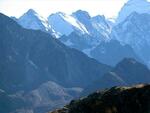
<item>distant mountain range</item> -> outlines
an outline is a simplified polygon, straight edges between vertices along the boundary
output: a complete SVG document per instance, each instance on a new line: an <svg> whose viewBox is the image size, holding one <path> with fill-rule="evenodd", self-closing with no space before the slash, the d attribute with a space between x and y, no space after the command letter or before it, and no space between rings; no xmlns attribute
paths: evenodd
<svg viewBox="0 0 150 113"><path fill-rule="evenodd" d="M101 37L97 34L101 34L105 39L109 31L110 33L111 26L110 21L105 19L105 17L103 16L97 15L99 16L92 17L85 11L79 10L75 12L71 15L68 15L62 12L57 12L59 13L52 14L46 19L45 19L32 9L29 9L28 11L19 18L17 19L15 19L19 24L25 28L30 29L41 30L46 32L48 31L56 33L56 37L58 38L63 35L65 35L67 36L73 32L77 32L79 34L84 34L93 35L99 38L100 41ZM108 36L107 37L108 39Z"/></svg>
<svg viewBox="0 0 150 113"><path fill-rule="evenodd" d="M7 93L3 94L14 95L30 103L32 107L32 110L37 110L35 111L41 113L42 108L38 111L37 109L43 106L43 109L52 108L63 104L75 97L75 92L78 94L86 86L102 76L105 73L111 69L111 67L100 63L95 60L88 57L81 52L67 47L58 40L54 38L50 35L42 31L30 30L25 29L20 26L14 21L8 17L0 13L0 28L1 26L0 33L1 34L0 41L0 52L1 50L0 59L0 65L1 69L0 74L1 81L0 82L0 89ZM1 108L0 112L2 112L4 108Z"/></svg>
<svg viewBox="0 0 150 113"><path fill-rule="evenodd" d="M149 39L148 41L149 33L149 21L150 3L146 0L129 0L122 8L118 15L115 22L113 22L103 16L99 15L92 17L85 11L80 10L73 12L70 16L62 12L55 13L50 15L47 19L45 19L32 9L29 10L18 19L12 18L19 23L22 27L29 29L41 30L49 33L55 37L59 39L66 45L72 48L78 49L88 55L88 56L106 64L114 66L121 60L126 57L131 57L139 61L144 63L149 66L150 59L148 50L149 46ZM112 43L111 39L112 40L117 40L119 43ZM117 48L121 48L116 53ZM107 57L112 55L115 57ZM110 47L117 47L115 49ZM108 50L108 44L110 48Z"/></svg>
<svg viewBox="0 0 150 113"><path fill-rule="evenodd" d="M78 10L70 15L60 12L51 15L45 19L32 9L29 10L19 18L12 17L8 17L0 13L0 69L0 113L44 113L62 106L66 104L71 100L77 98L82 95L86 95L100 89L109 88L115 86L128 86L141 83L150 83L150 71L148 66L150 66L150 41L149 37L150 35L150 15L148 12L150 3L145 0L129 0L122 8L115 23L113 22L103 16L97 15L99 16L91 17L86 11ZM139 6L139 8L135 8L135 6Z"/></svg>
<svg viewBox="0 0 150 113"><path fill-rule="evenodd" d="M125 59L113 68L110 66L100 63L77 50L69 48L63 44L58 40L47 33L41 31L35 30L28 30L23 28L10 18L0 13L0 28L1 26L0 33L1 34L0 41L0 52L1 50L0 59L0 65L1 69L0 74L1 81L0 82L0 101L0 105L2 105L0 108L0 112L7 113L44 113L47 111L60 107L82 94L86 95L100 88L102 89L116 85L128 85L140 83L150 83L150 72L148 68L144 65L140 63L133 59Z"/></svg>

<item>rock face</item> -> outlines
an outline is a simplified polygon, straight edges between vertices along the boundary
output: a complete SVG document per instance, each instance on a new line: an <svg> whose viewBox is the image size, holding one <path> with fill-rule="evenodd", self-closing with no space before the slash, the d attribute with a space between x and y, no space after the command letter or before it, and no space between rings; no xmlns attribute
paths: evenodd
<svg viewBox="0 0 150 113"><path fill-rule="evenodd" d="M145 85L141 84L131 87L114 87L108 90L100 91L94 93L85 98L82 98L78 100L74 100L68 105L61 109L49 113L149 113L150 111L150 85Z"/></svg>

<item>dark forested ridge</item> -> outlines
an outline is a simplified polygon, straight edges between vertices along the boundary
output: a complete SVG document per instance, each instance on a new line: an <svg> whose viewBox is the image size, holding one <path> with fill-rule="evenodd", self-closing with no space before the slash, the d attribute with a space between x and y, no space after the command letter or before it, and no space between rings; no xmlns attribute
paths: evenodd
<svg viewBox="0 0 150 113"><path fill-rule="evenodd" d="M150 85L147 85L142 84L131 87L114 87L107 90L102 91L98 91L84 98L80 98L82 99L72 101L70 104L65 106L64 108L51 112L49 113L149 113L150 111Z"/></svg>

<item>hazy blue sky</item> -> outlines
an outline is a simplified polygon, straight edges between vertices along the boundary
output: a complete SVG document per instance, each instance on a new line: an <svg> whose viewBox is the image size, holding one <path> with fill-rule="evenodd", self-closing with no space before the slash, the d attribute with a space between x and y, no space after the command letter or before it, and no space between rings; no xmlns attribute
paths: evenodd
<svg viewBox="0 0 150 113"><path fill-rule="evenodd" d="M19 17L21 15L29 9L31 8L38 12L41 15L45 17L46 17L52 13L54 13L60 11L70 14L70 13L75 11L79 9L85 10L89 12L91 16L98 15L96 14L104 15L107 17L112 17L116 16L121 7L122 7L127 0L0 0L0 12L5 14L9 16L15 16Z"/></svg>

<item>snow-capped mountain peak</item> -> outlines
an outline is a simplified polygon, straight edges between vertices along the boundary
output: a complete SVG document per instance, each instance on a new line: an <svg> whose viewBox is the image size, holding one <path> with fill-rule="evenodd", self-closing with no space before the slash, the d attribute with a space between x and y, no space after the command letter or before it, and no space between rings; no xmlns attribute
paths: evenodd
<svg viewBox="0 0 150 113"><path fill-rule="evenodd" d="M92 17L92 19L91 19L93 23L93 24L98 30L99 28L103 29L108 29L109 27L109 25L106 19L103 15L101 16L102 15L99 15ZM95 25L96 25L97 26L95 26ZM97 28L97 27L98 27L98 28Z"/></svg>
<svg viewBox="0 0 150 113"><path fill-rule="evenodd" d="M34 15L38 13L34 11L36 10L30 9L29 9L26 14L29 14Z"/></svg>
<svg viewBox="0 0 150 113"><path fill-rule="evenodd" d="M81 10L79 10L77 11L73 13L72 12L72 16L82 23L87 29L88 31L90 27L91 29L91 19L90 21L91 17L88 12Z"/></svg>
<svg viewBox="0 0 150 113"><path fill-rule="evenodd" d="M105 41L109 39L109 35L111 30L111 25L109 21L105 17L100 15L93 17L90 16L88 12L81 10L79 10L75 12L70 15L66 14L62 12L59 12L52 14L47 18L46 19L41 16L35 11L32 9L30 9L18 19L18 23L25 28L30 29L41 30L52 34L55 35L56 38L62 38L60 37L64 35L69 36L72 32L77 33L79 36L88 38L86 42L85 40L85 43L91 43L92 45L96 45L100 43L102 40L106 40ZM89 37L93 37L92 42L90 41ZM78 40L80 40L79 37ZM70 39L66 40L69 41L69 40ZM52 32L49 32L50 31Z"/></svg>
<svg viewBox="0 0 150 113"><path fill-rule="evenodd" d="M67 15L67 14L61 12L57 12L57 13L50 15L48 18L49 23L55 31L62 35L68 35L75 30L76 30L83 34L85 33L89 33L88 32L82 23L81 23L76 19L72 16L71 15Z"/></svg>
<svg viewBox="0 0 150 113"><path fill-rule="evenodd" d="M77 20L73 17L69 15L64 14L62 15L61 15L63 19L77 28L83 32L84 32L88 33L85 27Z"/></svg>
<svg viewBox="0 0 150 113"><path fill-rule="evenodd" d="M49 25L47 20L41 16L35 11L32 9L30 9L25 13L18 19L18 23L24 27L24 28L37 30L48 31L46 32L51 31L52 31L50 25Z"/></svg>
<svg viewBox="0 0 150 113"><path fill-rule="evenodd" d="M116 23L117 24L124 21L126 18L127 17L132 13L135 12L140 13L138 14L146 13L150 14L150 2L147 0L129 0L122 8L120 12L119 13Z"/></svg>
<svg viewBox="0 0 150 113"><path fill-rule="evenodd" d="M90 19L91 17L87 11L79 10L75 11L77 12L72 13L73 16L77 18L85 18Z"/></svg>
<svg viewBox="0 0 150 113"><path fill-rule="evenodd" d="M101 20L101 21L105 20L105 16L103 15L99 15L92 17L92 18L96 20Z"/></svg>

